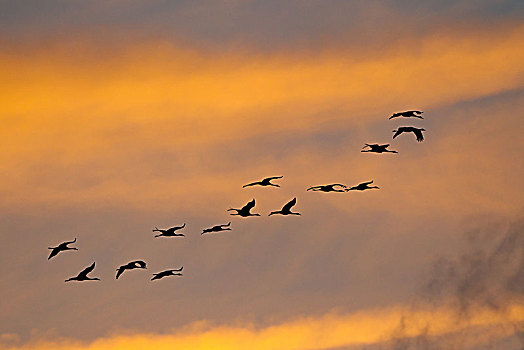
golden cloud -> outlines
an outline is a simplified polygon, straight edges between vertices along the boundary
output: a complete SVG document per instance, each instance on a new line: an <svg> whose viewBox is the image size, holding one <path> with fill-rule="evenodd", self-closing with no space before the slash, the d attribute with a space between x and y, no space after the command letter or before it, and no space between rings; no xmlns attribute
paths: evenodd
<svg viewBox="0 0 524 350"><path fill-rule="evenodd" d="M513 325L524 320L524 305L512 305L502 313L490 308L478 309L467 321L461 320L453 310L445 307L434 309L406 309L401 307L363 311L345 315L332 313L317 317L306 317L283 323L262 328L257 328L252 325L224 326L213 326L203 322L193 324L171 334L136 334L116 335L102 338L90 343L83 343L68 339L61 339L57 341L33 340L25 344L3 348L11 350L97 350L122 349L134 350L145 349L189 349L193 350L204 349L248 349L261 350L276 349L283 350L328 349L333 347L366 345L383 343L400 337L410 338L422 335L429 337L437 337L462 331L472 328L482 329L483 334L491 333L489 338L468 339L467 342L494 341L493 337L500 338L507 337L514 333ZM400 320L402 320L402 332L399 333Z"/></svg>
<svg viewBox="0 0 524 350"><path fill-rule="evenodd" d="M148 205L166 193L183 197L188 187L209 190L249 179L253 175L218 172L202 164L201 155L212 152L221 145L260 136L292 131L300 133L334 121L353 125L357 129L373 124L401 106L428 109L518 88L522 83L524 54L522 49L523 26L495 31L491 34L467 33L458 38L454 35L431 36L423 43L405 41L382 52L366 52L367 56L339 48L313 55L305 52L260 54L194 52L164 44L146 44L112 50L97 51L97 47L61 48L31 52L14 50L0 55L0 73L4 78L0 91L3 147L0 151L4 207L19 205L98 202L111 198L133 205ZM165 167L147 156L164 152L165 158L192 171ZM266 169L282 168L282 160L278 160L278 149L274 155L268 155L259 167ZM292 162L300 164L310 155L304 154ZM181 178L187 186L179 187Z"/></svg>

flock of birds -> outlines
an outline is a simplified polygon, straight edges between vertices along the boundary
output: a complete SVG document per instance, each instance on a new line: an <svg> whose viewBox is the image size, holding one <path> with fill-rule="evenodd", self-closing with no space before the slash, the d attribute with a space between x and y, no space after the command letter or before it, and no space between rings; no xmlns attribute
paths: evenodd
<svg viewBox="0 0 524 350"><path fill-rule="evenodd" d="M339 183L309 187L306 191L337 192L362 191L370 189L379 189L379 186L369 186L374 183L372 180L350 187ZM254 198L241 208L231 208L227 210L233 216L249 217L250 216L260 216L260 214L250 212L255 206L255 200ZM181 237L186 236L182 233L177 233L177 231L184 229L187 225L185 224L165 229L154 228L152 232L160 232L153 237ZM402 126L392 132L394 132L393 139L403 133L413 133L419 143L424 140L423 133L424 129L411 126ZM139 260L135 260L116 268L116 280L127 270L140 269L147 269L146 262ZM85 281L100 280L99 278L87 276L95 269L95 261L92 264L73 277L66 279L65 282L74 281ZM399 153L396 151L387 149L391 144L368 144L366 143L360 152L383 153ZM48 257L48 261L63 251L74 250L79 250L75 247L68 246L76 243L76 239L64 242L55 247L48 247L52 250ZM280 210L270 212L267 216L278 215L301 215L300 213L290 211L297 203L296 197L284 205ZM274 176L265 178L261 180L244 185L243 188L254 186L260 186L265 187L269 186L280 187L280 185L270 182L284 177L282 176ZM166 270L153 274L152 281L171 276L183 276L182 272L183 266L179 268ZM201 235L211 233L231 230L231 221L226 224L216 225L202 230ZM408 118L412 117L422 119L422 111L411 110L402 112L394 113L389 119L400 117Z"/></svg>

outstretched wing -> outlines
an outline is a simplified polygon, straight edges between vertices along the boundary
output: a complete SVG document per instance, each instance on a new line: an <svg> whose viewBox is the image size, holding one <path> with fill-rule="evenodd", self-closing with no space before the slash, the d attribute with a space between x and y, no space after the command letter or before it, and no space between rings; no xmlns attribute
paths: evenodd
<svg viewBox="0 0 524 350"><path fill-rule="evenodd" d="M178 226L172 227L167 230L172 231L173 231L173 232L180 229L184 228L186 224L185 223L181 226Z"/></svg>
<svg viewBox="0 0 524 350"><path fill-rule="evenodd" d="M76 238L72 241L67 241L62 244L66 244L65 245L71 244L76 242L77 238L75 237Z"/></svg>
<svg viewBox="0 0 524 350"><path fill-rule="evenodd" d="M165 271L168 272L166 271L172 272L179 272L183 270L183 266L177 269L173 269Z"/></svg>
<svg viewBox="0 0 524 350"><path fill-rule="evenodd" d="M82 278L86 278L89 273L95 268L95 262L93 262L92 265L89 266L82 271L78 274L78 277Z"/></svg>
<svg viewBox="0 0 524 350"><path fill-rule="evenodd" d="M416 136L417 141L420 142L424 140L424 139L423 135L422 130L418 129L414 129L413 132Z"/></svg>
<svg viewBox="0 0 524 350"><path fill-rule="evenodd" d="M49 256L48 255L48 260L52 258L58 254L61 250L57 247L58 248L53 248Z"/></svg>
<svg viewBox="0 0 524 350"><path fill-rule="evenodd" d="M402 128L398 128L400 129L397 129L395 134L393 135L393 139L394 139L404 131Z"/></svg>
<svg viewBox="0 0 524 350"><path fill-rule="evenodd" d="M243 188L250 186L259 185L262 183L259 181L255 182L254 182L244 185Z"/></svg>
<svg viewBox="0 0 524 350"><path fill-rule="evenodd" d="M125 266L120 266L117 270L116 279L118 279L121 274L126 270Z"/></svg>
<svg viewBox="0 0 524 350"><path fill-rule="evenodd" d="M296 203L296 197L294 198L286 204L283 206L282 211L285 212L290 210Z"/></svg>
<svg viewBox="0 0 524 350"><path fill-rule="evenodd" d="M272 176L274 177L270 177L263 179L269 181L270 181L270 180L283 178L283 176Z"/></svg>
<svg viewBox="0 0 524 350"><path fill-rule="evenodd" d="M399 113L395 113L388 118L391 119L398 117L402 115L402 112L397 112Z"/></svg>
<svg viewBox="0 0 524 350"><path fill-rule="evenodd" d="M255 205L255 199L253 199L245 205L242 209L243 210L245 210L250 211Z"/></svg>
<svg viewBox="0 0 524 350"><path fill-rule="evenodd" d="M365 186L369 185L373 183L373 180L370 181L361 183L360 185L365 185Z"/></svg>

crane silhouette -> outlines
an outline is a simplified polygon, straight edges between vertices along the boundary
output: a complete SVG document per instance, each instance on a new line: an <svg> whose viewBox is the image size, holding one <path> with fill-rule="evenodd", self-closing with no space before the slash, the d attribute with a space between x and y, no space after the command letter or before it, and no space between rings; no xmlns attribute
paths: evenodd
<svg viewBox="0 0 524 350"><path fill-rule="evenodd" d="M367 144L367 142L363 148L362 148L361 152L383 153L398 153L397 151L391 150L387 150L387 148L391 145L389 144L385 144L381 145L377 144ZM365 151L365 148L369 148L367 149Z"/></svg>
<svg viewBox="0 0 524 350"><path fill-rule="evenodd" d="M251 186L259 185L260 186L269 186L280 187L280 185L271 183L271 180L283 178L283 176L275 176L273 177L268 177L263 179L263 180L250 183L243 186L243 188Z"/></svg>
<svg viewBox="0 0 524 350"><path fill-rule="evenodd" d="M160 279L165 277L172 276L183 276L183 274L179 272L183 270L183 266L178 269L173 269L162 271L158 273L154 273L152 278L151 281Z"/></svg>
<svg viewBox="0 0 524 350"><path fill-rule="evenodd" d="M76 242L76 238L72 241L67 241L62 243L55 247L48 247L48 249L53 249L48 257L48 260L52 258L58 254L63 251L70 250L78 250L77 248L73 247L68 247L69 244L72 244Z"/></svg>
<svg viewBox="0 0 524 350"><path fill-rule="evenodd" d="M413 117L421 119L425 119L420 115L424 112L422 111L411 110L409 111L399 112L395 113L388 118L391 119L398 117Z"/></svg>
<svg viewBox="0 0 524 350"><path fill-rule="evenodd" d="M222 231L231 230L230 226L232 222L228 222L228 224L217 225L210 228L204 229L201 234L203 234L213 232L218 232Z"/></svg>
<svg viewBox="0 0 524 350"><path fill-rule="evenodd" d="M345 190L346 192L349 191L354 190L363 191L369 189L379 189L379 187L377 186L368 186L373 183L373 180L372 180L368 182L361 183L356 186L351 187Z"/></svg>
<svg viewBox="0 0 524 350"><path fill-rule="evenodd" d="M270 216L275 214L286 215L301 215L300 213L292 212L291 213L291 209L296 203L296 197L284 205L280 211L274 211L267 215Z"/></svg>
<svg viewBox="0 0 524 350"><path fill-rule="evenodd" d="M237 215L242 217L255 216L260 216L260 214L252 213L250 211L255 205L255 199L252 199L252 200L245 205L245 206L240 209L231 208L226 211L235 211L238 213L233 213L229 215Z"/></svg>
<svg viewBox="0 0 524 350"><path fill-rule="evenodd" d="M160 234L154 236L155 238L158 237L170 237L181 236L185 236L184 234L180 233L176 233L174 232L185 227L186 226L185 222L182 226L177 226L166 229L159 229L156 227L151 231L156 232L160 232Z"/></svg>
<svg viewBox="0 0 524 350"><path fill-rule="evenodd" d="M344 192L344 190L342 189L336 189L333 187L341 187L345 189L348 186L341 184L328 184L330 185L325 185L313 186L307 189L307 191L312 191L331 192Z"/></svg>
<svg viewBox="0 0 524 350"><path fill-rule="evenodd" d="M95 267L95 262L93 262L92 265L91 265L87 267L78 274L77 276L69 278L70 279L65 280L65 282L73 281L77 281L82 282L80 281L97 280L101 280L98 278L91 278L87 276Z"/></svg>
<svg viewBox="0 0 524 350"><path fill-rule="evenodd" d="M128 263L119 267L120 268L116 269L117 273L116 275L116 279L118 279L120 275L126 271L126 270L130 270L138 268L143 269L147 269L146 264L144 261L140 260L136 260Z"/></svg>
<svg viewBox="0 0 524 350"><path fill-rule="evenodd" d="M393 135L393 139L394 139L399 135L403 133L409 132L413 132L416 137L417 141L420 142L424 140L423 134L422 131L426 131L425 129L421 128L417 128L409 126L410 127L400 127L396 130L392 131L396 133Z"/></svg>

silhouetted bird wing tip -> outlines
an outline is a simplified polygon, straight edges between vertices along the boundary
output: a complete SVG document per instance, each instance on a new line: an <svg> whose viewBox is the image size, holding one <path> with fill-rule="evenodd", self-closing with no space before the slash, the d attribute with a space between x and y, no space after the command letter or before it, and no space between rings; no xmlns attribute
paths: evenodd
<svg viewBox="0 0 524 350"><path fill-rule="evenodd" d="M291 209L296 203L296 197L294 198L283 206L282 211L286 211Z"/></svg>
<svg viewBox="0 0 524 350"><path fill-rule="evenodd" d="M94 261L91 265L84 269L81 273L84 273L82 274L86 275L92 271L95 267L95 263Z"/></svg>
<svg viewBox="0 0 524 350"><path fill-rule="evenodd" d="M394 139L403 132L400 127L399 129L392 131L396 134L393 135L393 139Z"/></svg>

